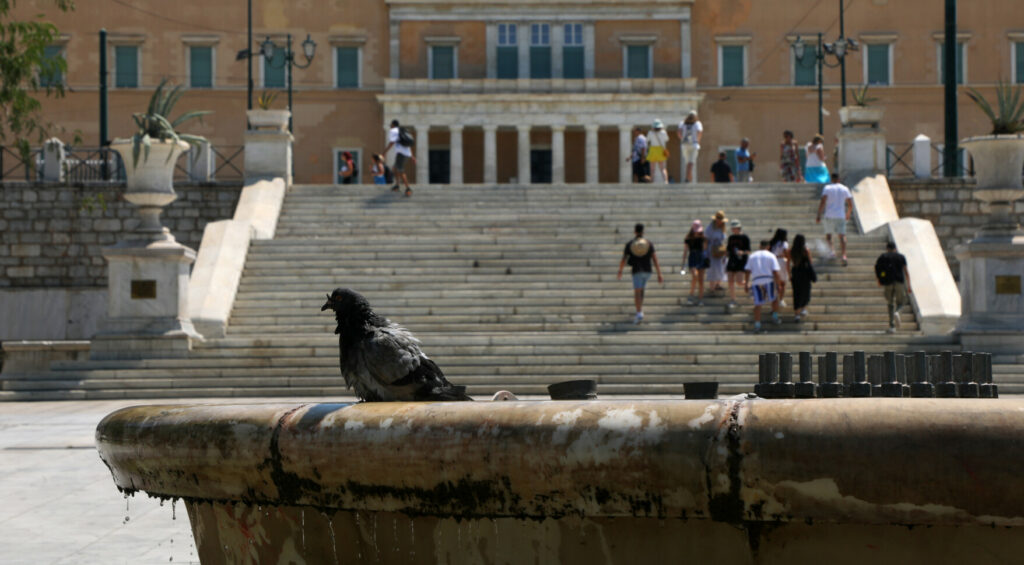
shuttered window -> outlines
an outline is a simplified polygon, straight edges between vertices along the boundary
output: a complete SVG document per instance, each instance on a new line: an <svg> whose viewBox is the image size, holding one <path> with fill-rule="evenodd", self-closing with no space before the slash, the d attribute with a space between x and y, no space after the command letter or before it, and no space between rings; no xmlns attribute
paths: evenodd
<svg viewBox="0 0 1024 565"><path fill-rule="evenodd" d="M436 45L431 47L431 78L436 79L455 79L455 47L451 45Z"/></svg>
<svg viewBox="0 0 1024 565"><path fill-rule="evenodd" d="M646 45L626 45L626 78L635 78L640 79L651 78L650 73L650 46Z"/></svg>
<svg viewBox="0 0 1024 565"><path fill-rule="evenodd" d="M745 46L741 45L721 45L721 74L722 86L744 86L744 52Z"/></svg>
<svg viewBox="0 0 1024 565"><path fill-rule="evenodd" d="M545 79L551 78L552 69L551 58L550 35L550 24L531 24L531 31L530 60L530 78Z"/></svg>
<svg viewBox="0 0 1024 565"><path fill-rule="evenodd" d="M213 88L213 48L209 46L191 46L189 50L189 84L191 88Z"/></svg>
<svg viewBox="0 0 1024 565"><path fill-rule="evenodd" d="M138 88L139 84L139 46L128 46L120 45L115 47L114 51L115 57L115 88Z"/></svg>
<svg viewBox="0 0 1024 565"><path fill-rule="evenodd" d="M263 63L264 88L286 88L285 49L281 46L276 46L273 52L272 60L268 62L265 58L261 59Z"/></svg>
<svg viewBox="0 0 1024 565"><path fill-rule="evenodd" d="M813 46L806 46L802 60L798 59L794 53L794 85L799 86L812 86L817 84L817 62L814 50L817 48Z"/></svg>
<svg viewBox="0 0 1024 565"><path fill-rule="evenodd" d="M63 73L57 66L63 57L61 46L48 46L44 48L45 68L40 70L39 77L39 83L41 87L57 86L63 84Z"/></svg>
<svg viewBox="0 0 1024 565"><path fill-rule="evenodd" d="M890 85L889 52L891 46L888 44L871 44L866 46L867 70L867 83L871 85Z"/></svg>
<svg viewBox="0 0 1024 565"><path fill-rule="evenodd" d="M336 88L342 89L355 88L359 88L360 81L359 80L360 73L359 64L359 48L351 46L339 46L335 48L336 64Z"/></svg>
<svg viewBox="0 0 1024 565"><path fill-rule="evenodd" d="M497 62L497 78L502 79L514 79L518 78L518 70L519 66L518 55L517 24L498 24L498 45L496 50Z"/></svg>
<svg viewBox="0 0 1024 565"><path fill-rule="evenodd" d="M562 54L563 60L563 78L572 79L582 79L585 75L584 52L582 24L565 24Z"/></svg>
<svg viewBox="0 0 1024 565"><path fill-rule="evenodd" d="M956 80L957 84L964 84L964 42L958 42L956 48ZM939 44L940 54L939 58L940 64L940 83L945 83L945 66L946 60L944 42Z"/></svg>
<svg viewBox="0 0 1024 565"><path fill-rule="evenodd" d="M1024 84L1024 42L1017 42L1014 44L1015 52L1015 83Z"/></svg>

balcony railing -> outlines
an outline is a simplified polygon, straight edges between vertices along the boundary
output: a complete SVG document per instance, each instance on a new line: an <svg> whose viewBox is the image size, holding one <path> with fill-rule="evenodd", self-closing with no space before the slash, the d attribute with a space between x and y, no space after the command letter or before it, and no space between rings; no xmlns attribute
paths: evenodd
<svg viewBox="0 0 1024 565"><path fill-rule="evenodd" d="M385 79L385 93L401 95L462 94L559 94L564 93L587 94L672 94L684 92L696 92L696 78L663 78L641 79L614 78L574 79L450 79L446 80L428 79Z"/></svg>

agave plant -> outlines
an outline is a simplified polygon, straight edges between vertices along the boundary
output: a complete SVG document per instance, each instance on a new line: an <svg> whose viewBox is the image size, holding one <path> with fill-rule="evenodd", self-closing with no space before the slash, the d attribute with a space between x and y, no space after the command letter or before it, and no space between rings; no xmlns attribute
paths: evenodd
<svg viewBox="0 0 1024 565"><path fill-rule="evenodd" d="M1012 134L1024 132L1024 97L1021 92L1020 86L1007 83L1000 79L996 88L996 107L994 108L982 94L973 88L967 88L967 95L985 114L989 119L992 125L992 134Z"/></svg>
<svg viewBox="0 0 1024 565"><path fill-rule="evenodd" d="M867 107L869 104L878 100L878 98L868 96L868 91L869 85L865 84L858 88L850 88L851 97L852 97L856 106Z"/></svg>
<svg viewBox="0 0 1024 565"><path fill-rule="evenodd" d="M183 141L191 145L202 143L207 141L204 137L176 132L175 128L189 120L196 119L202 120L202 116L210 114L210 111L193 111L183 114L172 121L168 116L183 94L181 85L175 86L169 90L165 89L168 81L165 77L160 83L152 95L146 112L132 114L139 130L132 136L132 150L133 166L137 167L141 151L144 163L148 158L153 140L178 142ZM173 153L168 153L168 161Z"/></svg>
<svg viewBox="0 0 1024 565"><path fill-rule="evenodd" d="M256 102L259 108L263 110L269 110L274 103L279 93L268 91L263 91L257 99Z"/></svg>

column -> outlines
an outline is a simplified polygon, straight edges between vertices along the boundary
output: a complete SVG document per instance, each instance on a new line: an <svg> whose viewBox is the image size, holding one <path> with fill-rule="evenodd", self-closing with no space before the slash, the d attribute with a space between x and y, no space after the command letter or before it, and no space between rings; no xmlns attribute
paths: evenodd
<svg viewBox="0 0 1024 565"><path fill-rule="evenodd" d="M619 125L619 153L624 156L631 157L631 126L627 125ZM619 177L619 182L623 184L630 184L632 175L632 160L623 158L625 160L620 160Z"/></svg>
<svg viewBox="0 0 1024 565"><path fill-rule="evenodd" d="M390 78L396 79L400 78L400 23L394 19L389 22L390 35L389 42L389 72Z"/></svg>
<svg viewBox="0 0 1024 565"><path fill-rule="evenodd" d="M552 170L552 184L565 184L565 164L564 139L565 125L551 125Z"/></svg>
<svg viewBox="0 0 1024 565"><path fill-rule="evenodd" d="M422 185L429 185L429 125L416 125L415 129L417 137L414 148L416 159L416 183Z"/></svg>
<svg viewBox="0 0 1024 565"><path fill-rule="evenodd" d="M692 47L691 24L689 14L680 21L681 69L681 78L687 78L691 76L691 57Z"/></svg>
<svg viewBox="0 0 1024 565"><path fill-rule="evenodd" d="M450 184L455 185L460 185L464 184L463 136L464 125L453 125L449 127L450 137Z"/></svg>
<svg viewBox="0 0 1024 565"><path fill-rule="evenodd" d="M497 184L497 160L496 137L497 126L488 124L483 126L484 134L484 184Z"/></svg>
<svg viewBox="0 0 1024 565"><path fill-rule="evenodd" d="M596 124L585 124L585 179L587 184L594 184L598 183L598 131L599 126Z"/></svg>
<svg viewBox="0 0 1024 565"><path fill-rule="evenodd" d="M518 167L518 183L523 185L530 184L531 180L530 175L530 134L531 126L521 124L516 126L518 134L518 141L517 145L518 153L517 163Z"/></svg>

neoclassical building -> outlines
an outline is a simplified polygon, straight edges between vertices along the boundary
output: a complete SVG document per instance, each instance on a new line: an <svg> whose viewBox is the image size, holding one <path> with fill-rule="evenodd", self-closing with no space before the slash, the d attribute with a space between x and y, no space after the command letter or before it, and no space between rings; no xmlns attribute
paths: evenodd
<svg viewBox="0 0 1024 565"><path fill-rule="evenodd" d="M719 151L730 152L747 136L758 155L755 179L775 180L780 132L790 128L804 142L818 130L817 82L812 48L820 31L828 42L838 37L838 7L835 2L800 3L789 0L376 0L341 0L311 4L279 0L253 1L254 48L267 39L282 46L290 33L296 46L308 35L318 46L313 60L293 72L296 181L335 183L339 152L351 151L359 158L361 182L369 182L370 155L385 149L385 124L396 118L413 130L417 139L415 183L620 182L628 179L629 128L661 119L671 133L688 110L697 109L706 128L698 169L702 179ZM46 53L67 58L69 71L59 79L70 88L67 98L44 102L44 118L81 133L87 146L99 144L99 29L107 29L111 138L132 134L131 112L143 110L153 88L164 76L189 88L180 109L213 109L214 114L191 130L226 148L241 145L245 121L247 60L237 56L247 46L245 3L95 0L69 14L56 13L47 0L26 0L16 5L16 13L27 18L41 12L61 29L60 39ZM875 0L848 4L844 32L861 47L846 57L848 85L870 84L870 95L887 111L882 125L895 149L922 132L941 144L943 131L941 72L942 9L920 3ZM1014 1L981 0L960 6L957 80L987 92L1000 79L1024 83L1024 13ZM831 141L838 130L839 69L824 67L824 136ZM284 91L287 79L280 59L253 58L254 91ZM985 118L961 95L959 124L962 137L986 131ZM791 46L799 37L813 55L799 61ZM679 179L678 149L669 161L670 176Z"/></svg>

